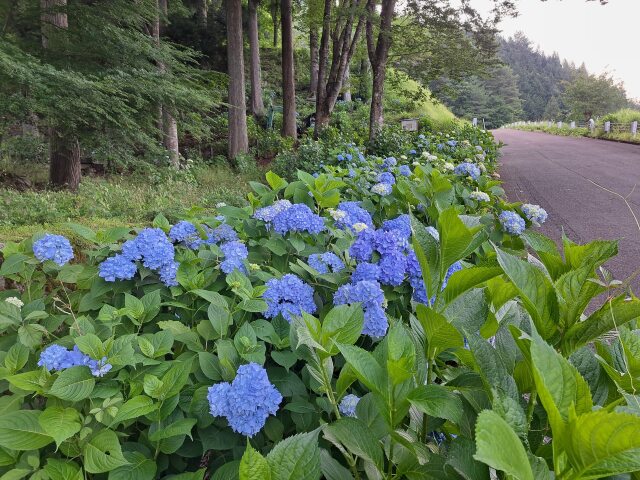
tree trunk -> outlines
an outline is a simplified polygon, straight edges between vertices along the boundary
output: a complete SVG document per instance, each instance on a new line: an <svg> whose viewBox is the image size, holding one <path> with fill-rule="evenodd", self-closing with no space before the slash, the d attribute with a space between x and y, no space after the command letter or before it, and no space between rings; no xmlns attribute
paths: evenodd
<svg viewBox="0 0 640 480"><path fill-rule="evenodd" d="M50 181L54 186L65 187L72 191L77 191L81 178L81 158L80 147L77 139L70 136L64 136L54 128L49 128L49 134L50 156L50 170L49 177Z"/></svg>
<svg viewBox="0 0 640 480"><path fill-rule="evenodd" d="M278 15L279 11L279 0L271 0L271 3L270 7L272 20L273 32L273 47L277 49L278 43L278 33L280 24Z"/></svg>
<svg viewBox="0 0 640 480"><path fill-rule="evenodd" d="M81 178L81 152L77 137L54 127L48 128L50 169L49 174L50 183L58 187L65 187L73 191L77 191ZM68 5L66 0L40 0L41 12L41 25L42 45L44 49L54 49L64 44L64 42L55 42L54 39L59 36L60 30L68 29L68 18L65 11L55 11Z"/></svg>
<svg viewBox="0 0 640 480"><path fill-rule="evenodd" d="M163 147L169 152L169 160L172 167L177 168L180 166L180 161L179 146L177 124L170 105L162 105L160 106L162 116L160 122L162 126ZM160 19L160 12L165 19L168 12L168 5L167 0L157 0L158 10L158 24L156 44L160 45L160 33L165 26ZM159 68L162 73L166 72L166 67L163 63L159 63ZM153 32L155 36L156 31L154 25Z"/></svg>
<svg viewBox="0 0 640 480"><path fill-rule="evenodd" d="M350 85L350 69L348 63L343 77L343 89L344 87L343 96L343 100L346 102L351 102L352 100Z"/></svg>
<svg viewBox="0 0 640 480"><path fill-rule="evenodd" d="M257 10L260 0L248 0L248 31L250 50L250 71L251 93L251 113L258 119L264 117L265 111L261 81L261 63L259 46L258 25L258 19Z"/></svg>
<svg viewBox="0 0 640 480"><path fill-rule="evenodd" d="M310 32L309 40L310 50L310 85L309 89L312 97L315 97L317 89L318 81L319 60L318 39L318 32L316 27L311 27Z"/></svg>
<svg viewBox="0 0 640 480"><path fill-rule="evenodd" d="M376 46L373 45L373 32L372 17L374 10L373 1L369 0L367 4L368 15L367 18L366 33L367 47L372 69L372 94L370 111L369 130L369 138L370 142L374 140L383 125L383 102L384 84L389 50L391 46L392 36L392 24L394 16L395 0L382 0L379 31Z"/></svg>
<svg viewBox="0 0 640 480"><path fill-rule="evenodd" d="M208 5L207 0L196 0L196 16L198 24L203 31L207 28L208 12Z"/></svg>
<svg viewBox="0 0 640 480"><path fill-rule="evenodd" d="M296 119L295 77L294 70L293 32L292 17L292 0L281 0L282 49L282 66L283 100L283 126L282 135L297 138Z"/></svg>
<svg viewBox="0 0 640 480"><path fill-rule="evenodd" d="M242 0L227 0L226 6L227 28L228 62L229 85L228 90L229 118L229 159L235 159L239 154L248 152L248 140L246 114L246 104L244 86L244 67L242 21Z"/></svg>

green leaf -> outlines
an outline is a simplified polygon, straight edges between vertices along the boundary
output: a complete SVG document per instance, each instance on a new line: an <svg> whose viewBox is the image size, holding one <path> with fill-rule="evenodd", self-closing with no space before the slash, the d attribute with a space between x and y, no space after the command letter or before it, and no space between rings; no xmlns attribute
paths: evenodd
<svg viewBox="0 0 640 480"><path fill-rule="evenodd" d="M80 469L75 463L69 460L60 460L52 458L48 458L46 464L43 469L49 477L49 480L82 480L84 478Z"/></svg>
<svg viewBox="0 0 640 480"><path fill-rule="evenodd" d="M548 339L556 333L556 320L558 316L558 302L555 291L548 277L539 269L533 265L501 250L496 248L499 263L520 294L525 307L531 316L538 332L544 339Z"/></svg>
<svg viewBox="0 0 640 480"><path fill-rule="evenodd" d="M443 291L445 302L449 303L463 293L502 273L502 269L498 267L473 267L460 270L454 273L449 279L446 287Z"/></svg>
<svg viewBox="0 0 640 480"><path fill-rule="evenodd" d="M464 341L462 336L455 326L448 322L446 318L438 313L422 304L418 304L416 308L416 315L422 326L427 340L428 358L436 358L439 353L450 348L459 347L464 346Z"/></svg>
<svg viewBox="0 0 640 480"><path fill-rule="evenodd" d="M152 399L144 395L139 395L130 399L120 406L110 425L110 426L114 426L121 422L132 419L136 419L144 416L156 410L157 406Z"/></svg>
<svg viewBox="0 0 640 480"><path fill-rule="evenodd" d="M149 440L156 442L176 436L186 435L191 438L191 430L198 420L194 418L186 418L178 420L155 431L149 435Z"/></svg>
<svg viewBox="0 0 640 480"><path fill-rule="evenodd" d="M18 332L18 337L21 343L27 347L34 348L38 346L42 343L43 335L47 332L46 328L38 324L35 323L31 324L27 324L19 327Z"/></svg>
<svg viewBox="0 0 640 480"><path fill-rule="evenodd" d="M61 399L76 402L89 397L95 385L95 380L88 367L82 366L77 366L61 371L51 387L49 393Z"/></svg>
<svg viewBox="0 0 640 480"><path fill-rule="evenodd" d="M266 459L247 442L247 446L240 463L239 470L239 480L271 480L271 473L269 465Z"/></svg>
<svg viewBox="0 0 640 480"><path fill-rule="evenodd" d="M211 303L208 308L208 317L210 322L218 336L223 337L227 335L228 328L233 322L233 318L226 305L222 306L215 303Z"/></svg>
<svg viewBox="0 0 640 480"><path fill-rule="evenodd" d="M19 253L16 253L4 258L3 262L0 266L0 276L7 276L15 274L21 272L25 267L25 261L29 259L27 256Z"/></svg>
<svg viewBox="0 0 640 480"><path fill-rule="evenodd" d="M386 336L387 346L387 359L386 364L388 377L394 385L398 385L411 377L415 374L416 356L415 345L411 339L410 335L401 323L397 323L390 328Z"/></svg>
<svg viewBox="0 0 640 480"><path fill-rule="evenodd" d="M286 187L289 184L285 180L272 171L269 171L265 174L265 178L270 187L276 192Z"/></svg>
<svg viewBox="0 0 640 480"><path fill-rule="evenodd" d="M289 437L275 445L275 446L267 456L267 460L270 467L272 480L315 480L319 479L321 475L320 466L320 452L317 439L317 431L301 434L299 434Z"/></svg>
<svg viewBox="0 0 640 480"><path fill-rule="evenodd" d="M338 344L338 347L341 353L359 380L372 391L385 394L387 388L386 375L383 369L370 352L355 346Z"/></svg>
<svg viewBox="0 0 640 480"><path fill-rule="evenodd" d="M111 430L101 430L98 434L93 437L84 447L83 451L84 467L87 472L92 473L105 473L130 463L124 458L116 433Z"/></svg>
<svg viewBox="0 0 640 480"><path fill-rule="evenodd" d="M457 211L456 207L452 207L441 212L438 218L438 229L440 236L440 250L441 254L440 265L440 278L442 279L450 266L465 256L468 248L472 241L474 232L468 228L460 218Z"/></svg>
<svg viewBox="0 0 640 480"><path fill-rule="evenodd" d="M433 417L446 419L454 423L459 423L464 412L462 402L459 396L451 392L445 387L441 385L432 384L420 386L416 388L409 394L407 398L410 403L422 412Z"/></svg>
<svg viewBox="0 0 640 480"><path fill-rule="evenodd" d="M139 452L133 452L125 451L123 456L130 464L122 466L110 471L109 474L108 480L154 480L156 477L157 468L156 464L153 460L149 459L143 454Z"/></svg>
<svg viewBox="0 0 640 480"><path fill-rule="evenodd" d="M79 224L73 223L66 223L67 227L74 231L78 235L85 239L91 241L89 242L96 243L96 233L91 229L85 226Z"/></svg>
<svg viewBox="0 0 640 480"><path fill-rule="evenodd" d="M81 351L89 356L94 359L101 359L105 354L103 344L99 337L94 334L89 333L85 335L81 336L75 338L75 342L78 347Z"/></svg>
<svg viewBox="0 0 640 480"><path fill-rule="evenodd" d="M77 410L73 408L53 407L48 407L43 411L38 420L45 433L54 438L55 441L58 446L65 440L71 437L80 431L81 427L80 416Z"/></svg>
<svg viewBox="0 0 640 480"><path fill-rule="evenodd" d="M428 298L431 298L436 292L437 284L439 280L439 261L440 253L437 241L429 234L424 225L411 215L412 239L412 244L421 268L423 278Z"/></svg>
<svg viewBox="0 0 640 480"><path fill-rule="evenodd" d="M125 302L124 313L128 316L133 320L139 320L143 316L144 312L144 305L142 301L136 297L129 294L125 292L124 294L125 298Z"/></svg>
<svg viewBox="0 0 640 480"><path fill-rule="evenodd" d="M336 440L346 447L348 451L366 460L372 462L381 472L384 466L384 457L381 444L372 436L371 432L365 423L355 418L351 418L343 417L335 422L324 427L325 436L332 442Z"/></svg>
<svg viewBox="0 0 640 480"><path fill-rule="evenodd" d="M569 462L575 473L571 478L592 479L611 476L640 470L640 417L626 413L608 412L604 410L596 410L574 417L570 420L564 445L568 456Z"/></svg>
<svg viewBox="0 0 640 480"><path fill-rule="evenodd" d="M603 306L584 320L573 325L566 333L563 339L562 346L563 353L567 355L584 345L594 340L603 334L608 332L636 318L640 317L640 299L634 296L628 300L625 293L606 302Z"/></svg>
<svg viewBox="0 0 640 480"><path fill-rule="evenodd" d="M333 355L339 352L334 343L339 343L351 345L357 341L361 334L364 321L364 314L361 305L340 305L331 309L323 319L321 330L321 343L323 347Z"/></svg>
<svg viewBox="0 0 640 480"><path fill-rule="evenodd" d="M477 450L474 458L497 470L503 471L512 478L519 480L535 480L528 458L527 453L520 440L505 420L496 413L489 410L484 410L478 416L476 427L476 446Z"/></svg>
<svg viewBox="0 0 640 480"><path fill-rule="evenodd" d="M41 414L41 411L23 410L12 412L0 417L0 446L13 450L36 450L45 446L54 441L53 438L44 432L38 420Z"/></svg>

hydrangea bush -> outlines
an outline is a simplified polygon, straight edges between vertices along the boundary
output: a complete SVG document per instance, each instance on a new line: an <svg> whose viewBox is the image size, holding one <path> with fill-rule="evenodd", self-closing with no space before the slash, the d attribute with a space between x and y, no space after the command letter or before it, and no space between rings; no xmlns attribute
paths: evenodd
<svg viewBox="0 0 640 480"><path fill-rule="evenodd" d="M64 237L45 235L3 246L0 270L6 289L0 292L0 371L3 393L0 397L0 472L5 478L66 479L370 479L540 479L617 478L640 469L639 331L640 302L600 267L617 252L616 242L596 241L582 246L563 238L562 249L534 229L548 217L543 207L505 202L495 170L496 150L489 133L467 127L448 134L418 135L407 150L371 157L352 147L312 173L300 172L291 183L270 172L265 184L254 184L247 208L220 206L216 212L200 213L173 225L160 216L146 229L117 228L102 232L72 226L85 242L74 249ZM589 304L602 293L606 302L597 309ZM473 164L459 175L456 165Z"/></svg>

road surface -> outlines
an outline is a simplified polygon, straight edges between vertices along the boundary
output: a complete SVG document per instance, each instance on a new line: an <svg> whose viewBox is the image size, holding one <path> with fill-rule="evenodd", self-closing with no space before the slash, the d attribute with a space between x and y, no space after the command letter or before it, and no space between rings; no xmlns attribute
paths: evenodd
<svg viewBox="0 0 640 480"><path fill-rule="evenodd" d="M497 140L506 143L502 151L500 172L508 200L542 205L550 215L547 221L539 230L559 242L563 230L569 238L579 243L583 243L596 239L619 239L619 255L605 265L617 279L624 280L640 267L640 230L629 208L640 221L640 146L592 139L557 136L542 133L500 129L493 132ZM640 278L636 278L632 283L634 293L640 296ZM623 199L606 189L627 198L628 207Z"/></svg>

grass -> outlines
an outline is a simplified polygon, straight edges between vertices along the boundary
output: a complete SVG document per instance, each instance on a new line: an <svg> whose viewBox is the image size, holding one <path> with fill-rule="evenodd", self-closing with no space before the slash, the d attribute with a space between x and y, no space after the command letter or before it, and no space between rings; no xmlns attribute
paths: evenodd
<svg viewBox="0 0 640 480"><path fill-rule="evenodd" d="M135 226L148 225L157 214L164 214L171 222L186 216L192 207L212 211L217 203L222 202L232 205L244 205L247 193L250 189L248 182L261 176L259 170L249 174L239 174L225 166L196 166L187 171L176 173L167 169L155 169L151 172L128 175L111 175L103 177L87 177L83 179L77 194L46 189L37 189L22 191L0 187L0 243L21 240L37 232L46 230L58 233L71 233L66 223L77 223L93 228L108 228L116 226ZM42 177L43 172L37 168L25 172L17 165L11 172L15 174L20 174L36 185Z"/></svg>

